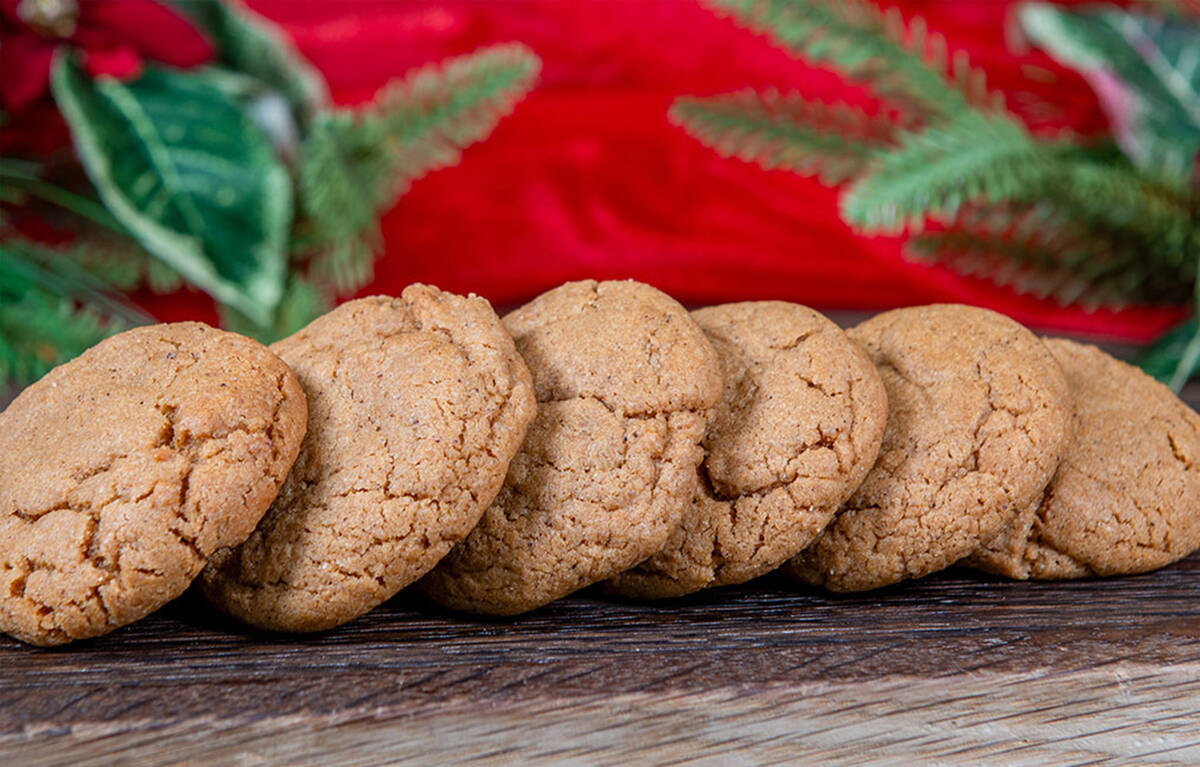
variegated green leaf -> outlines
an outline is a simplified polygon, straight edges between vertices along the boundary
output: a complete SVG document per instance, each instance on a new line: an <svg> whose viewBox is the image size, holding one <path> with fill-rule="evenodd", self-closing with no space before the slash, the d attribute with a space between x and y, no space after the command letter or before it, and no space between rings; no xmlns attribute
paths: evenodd
<svg viewBox="0 0 1200 767"><path fill-rule="evenodd" d="M106 77L90 80L68 56L57 57L52 80L54 96L69 126L79 156L104 205L145 248L220 302L265 323L281 298L285 276L285 247L292 214L292 182L264 136L220 87L207 80L204 72L150 67L136 80L125 83Z"/></svg>

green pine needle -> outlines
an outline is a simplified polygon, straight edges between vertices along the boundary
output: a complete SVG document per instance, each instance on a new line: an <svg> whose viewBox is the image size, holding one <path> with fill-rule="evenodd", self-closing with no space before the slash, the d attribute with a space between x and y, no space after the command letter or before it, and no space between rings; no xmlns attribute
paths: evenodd
<svg viewBox="0 0 1200 767"><path fill-rule="evenodd" d="M537 57L522 45L499 45L422 69L384 88L368 108L336 111L318 117L302 148L298 172L302 211L306 216L296 239L296 249L314 253L311 275L320 280L331 280L339 293L348 293L369 281L380 242L377 218L416 179L428 172L454 163L464 148L486 136L532 86L541 65Z"/></svg>
<svg viewBox="0 0 1200 767"><path fill-rule="evenodd" d="M962 52L950 56L944 36L928 32L923 19L916 18L906 25L896 8L885 12L867 0L709 0L710 4L754 30L770 34L777 41L816 63L830 65L854 80L868 84L876 94L908 112L910 117L921 121L952 117L974 108L1003 110L1003 96L988 91L984 74L971 66Z"/></svg>
<svg viewBox="0 0 1200 767"><path fill-rule="evenodd" d="M915 235L906 242L906 254L926 263L939 263L961 273L986 279L1041 298L1051 298L1063 305L1077 304L1089 308L1121 309L1134 301L1184 300L1179 281L1158 279L1158 272L1145 266L1138 250L1121 249L1112 242L1074 224L1048 203L1027 208L1011 205L970 206L954 221L952 229Z"/></svg>
<svg viewBox="0 0 1200 767"><path fill-rule="evenodd" d="M387 153L388 142L377 121L360 119L346 111L318 114L302 147L298 173L298 184L301 207L305 215L305 226L293 238L293 249L316 252L312 266L314 275L324 281L332 281L338 293L347 293L369 280L379 238L377 216L379 189L386 185L389 169Z"/></svg>
<svg viewBox="0 0 1200 767"><path fill-rule="evenodd" d="M1039 183L1024 190L1023 199L1039 198L1052 201L1082 227L1121 244L1138 248L1147 264L1161 268L1168 277L1184 281L1186 288L1196 276L1195 254L1200 251L1200 212L1194 210L1195 202L1137 170L1125 160L1104 163L1092 162L1069 150L1057 160L1044 163L1038 176Z"/></svg>
<svg viewBox="0 0 1200 767"><path fill-rule="evenodd" d="M807 102L798 96L745 92L705 99L679 99L672 108L670 117L698 139L723 154L805 174L816 174L829 183L850 182L841 200L842 218L864 233L912 231L908 249L912 256L1068 304L1119 307L1134 302L1179 304L1193 299L1200 310L1197 255L1200 251L1200 201L1195 190L1169 185L1135 166L1111 145L1094 146L1034 136L988 89L980 71L971 68L962 54L950 56L944 38L929 33L919 17L906 24L896 10L883 11L867 0L708 0L712 5L814 63L828 65L868 87L898 114L885 110L878 123L859 112ZM1171 362L1175 384L1200 364L1200 334L1173 337L1157 360ZM1160 0L1158 5L1182 10L1196 0ZM946 224L945 230L921 233L930 219Z"/></svg>
<svg viewBox="0 0 1200 767"><path fill-rule="evenodd" d="M807 100L798 94L782 95L773 89L760 94L747 90L733 94L708 98L680 98L672 106L669 119L724 156L732 156L770 168L780 168L806 175L816 175L826 183L835 184L860 174L878 150L890 146L898 129L885 116L873 116L842 104L828 105Z"/></svg>
<svg viewBox="0 0 1200 767"><path fill-rule="evenodd" d="M145 288L156 294L170 293L182 288L184 284L182 276L168 265L155 257L131 239L115 236L99 231L84 229L79 232L74 244L62 251L62 255L99 280L115 289L127 292Z"/></svg>
<svg viewBox="0 0 1200 767"><path fill-rule="evenodd" d="M396 142L395 175L390 196L402 193L412 181L432 170L456 163L463 148L488 136L496 125L531 88L540 70L540 61L525 45L505 44L422 69L400 82L389 85L377 97L375 114Z"/></svg>
<svg viewBox="0 0 1200 767"><path fill-rule="evenodd" d="M1017 122L1005 116L968 112L949 122L931 126L919 132L907 132L900 135L898 149L881 153L866 174L854 182L843 197L841 207L843 218L867 232L896 232L908 227L919 228L927 217L949 221L967 201L982 199L993 202L1017 197L1029 189L1030 181L1039 179L1046 152Z"/></svg>
<svg viewBox="0 0 1200 767"><path fill-rule="evenodd" d="M72 358L111 334L153 320L62 254L45 247L17 241L0 242L0 385L25 385L37 379L53 367Z"/></svg>

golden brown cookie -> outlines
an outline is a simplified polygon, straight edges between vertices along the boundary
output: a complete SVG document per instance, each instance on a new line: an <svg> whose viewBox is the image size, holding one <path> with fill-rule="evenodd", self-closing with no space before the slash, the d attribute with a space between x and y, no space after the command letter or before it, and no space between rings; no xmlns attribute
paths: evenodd
<svg viewBox="0 0 1200 767"><path fill-rule="evenodd" d="M184 592L214 550L243 541L269 506L297 454L305 430L306 400L293 374L281 360L255 341L194 322L136 328L109 338L72 361L58 367L20 394L0 416L0 628L14 637L37 645L56 645L103 634L142 618Z"/></svg>
<svg viewBox="0 0 1200 767"><path fill-rule="evenodd" d="M695 499L663 550L608 583L609 592L640 598L660 598L684 595L706 587L740 583L769 572L804 549L826 526L836 511L861 482L877 457L886 421L887 401L882 381L867 355L827 318L809 308L784 302L745 302L707 308L691 313L716 349L725 377L722 397L707 428Z"/></svg>
<svg viewBox="0 0 1200 767"><path fill-rule="evenodd" d="M535 407L529 373L491 306L483 298L456 296L425 285L412 285L398 298L376 297L347 302L272 348L293 367L310 400L309 430L299 456L275 503L243 545L216 553L200 581L204 593L217 607L256 627L285 631L316 631L342 624L373 608L425 573L470 531L499 489L509 462L520 445Z"/></svg>
<svg viewBox="0 0 1200 767"><path fill-rule="evenodd" d="M959 305L939 305L887 311L850 330L849 334L865 348L882 375L889 403L888 423L878 461L861 486L818 539L788 566L789 575L837 591L855 591L876 588L935 572L959 560L995 536L1041 493L1064 452L1070 428L1071 398L1064 375L1041 341L1025 328L995 312Z"/></svg>
<svg viewBox="0 0 1200 767"><path fill-rule="evenodd" d="M964 564L1015 579L1057 579L1139 573L1173 563L1200 547L1200 417L1167 388L1138 369L1115 359L1095 347L1053 338L1045 343L1065 372L1075 400L1074 433L1064 458L1043 496L999 536L965 560Z"/></svg>
<svg viewBox="0 0 1200 767"><path fill-rule="evenodd" d="M507 316L505 322L533 375L539 411L501 491L477 527L419 585L434 600L459 610L508 615L527 611L627 569L662 548L692 498L706 418L719 399L722 383L715 353L698 326L677 302L655 289L637 282L583 282L563 284Z"/></svg>

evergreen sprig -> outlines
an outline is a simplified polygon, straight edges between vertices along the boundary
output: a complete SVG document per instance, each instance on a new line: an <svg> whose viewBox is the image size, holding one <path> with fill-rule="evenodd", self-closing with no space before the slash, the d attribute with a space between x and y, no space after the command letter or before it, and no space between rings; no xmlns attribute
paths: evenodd
<svg viewBox="0 0 1200 767"><path fill-rule="evenodd" d="M945 119L976 109L1003 110L1003 96L988 90L985 73L971 66L963 51L951 55L944 36L930 32L920 17L906 24L897 9L882 10L867 0L708 0L717 10L726 13L753 30L764 33L813 62L832 66L849 78L869 86L874 93L903 111L902 121Z"/></svg>
<svg viewBox="0 0 1200 767"><path fill-rule="evenodd" d="M424 173L455 163L465 147L485 137L531 87L540 67L539 59L524 46L513 44L496 46L434 66L425 67L380 92L370 107L360 110L335 110L319 116L302 147L298 173L301 208L305 216L297 248L312 253L313 276L331 279L339 292L350 292L369 280L381 240L378 228L378 215Z"/></svg>
<svg viewBox="0 0 1200 767"><path fill-rule="evenodd" d="M70 131L79 162L56 164L51 174L40 162L0 157L0 385L27 382L111 332L151 319L118 297L123 290L172 291L186 284L207 291L216 301L224 325L268 343L294 331L328 309L334 297L352 292L367 282L383 242L377 217L422 174L455 163L466 146L484 138L532 85L541 64L523 45L499 45L419 70L383 88L372 102L356 108L330 108L325 83L273 22L227 0L171 0L212 42L215 57L207 66L179 69L146 63L140 76L121 81L87 76L73 41L65 41L51 68L52 95ZM55 250L22 241L9 214L19 210L19 216L37 219L75 235L71 246Z"/></svg>
<svg viewBox="0 0 1200 767"><path fill-rule="evenodd" d="M111 334L153 320L61 252L23 241L10 240L0 243L0 381L28 382L36 379L56 365L70 359Z"/></svg>
<svg viewBox="0 0 1200 767"><path fill-rule="evenodd" d="M848 185L841 199L841 216L862 233L910 232L907 251L912 257L1067 304L1118 307L1137 301L1200 305L1200 185L1172 184L1106 143L1084 144L1070 136L1037 137L988 90L982 74L970 67L962 53L950 56L943 37L929 33L919 17L905 23L896 10L882 10L866 0L709 0L713 6L815 63L826 65L869 88L885 104L880 118L870 118L863 112L809 102L796 95L744 92L708 98L681 97L671 109L671 118L699 140L727 155ZM1147 361L1147 369L1178 386L1200 363L1200 330L1191 336L1170 335ZM1174 55L1169 71L1185 71L1193 49L1180 44L1178 21L1162 49ZM1182 11L1190 0L1159 3ZM1178 367L1164 373L1168 358ZM1158 28L1142 24L1146 35Z"/></svg>
<svg viewBox="0 0 1200 767"><path fill-rule="evenodd" d="M1123 245L1076 224L1053 204L1041 202L1032 205L1010 204L969 204L955 219L951 228L925 232L912 236L906 243L906 254L922 262L943 264L961 273L986 279L1041 298L1050 298L1064 305L1077 304L1090 309L1098 308L1121 309L1137 301L1186 301L1186 287L1177 280L1163 277L1163 273L1143 266L1140 250Z"/></svg>
<svg viewBox="0 0 1200 767"><path fill-rule="evenodd" d="M867 232L894 232L909 227L920 227L927 218L948 220L969 200L982 199L993 202L1018 198L1028 190L1033 176L1040 173L1038 162L1047 153L1021 125L1006 116L967 111L950 121L935 124L919 131L906 131L900 135L897 149L878 152L865 173L855 180L842 200L841 210L844 218Z"/></svg>
<svg viewBox="0 0 1200 767"><path fill-rule="evenodd" d="M894 144L898 130L892 120L841 104L828 105L772 90L762 93L746 90L732 94L708 99L684 97L676 101L668 114L672 121L721 154L759 163L765 167L790 170L805 175L815 175L827 183L835 184L861 174L878 151Z"/></svg>

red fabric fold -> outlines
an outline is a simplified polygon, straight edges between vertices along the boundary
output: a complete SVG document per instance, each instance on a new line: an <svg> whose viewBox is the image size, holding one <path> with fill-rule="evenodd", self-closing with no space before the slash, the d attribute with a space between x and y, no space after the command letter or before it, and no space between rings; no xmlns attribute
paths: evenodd
<svg viewBox="0 0 1200 767"><path fill-rule="evenodd" d="M189 21L167 5L157 0L81 0L81 17L86 23L82 24L73 39L75 43L86 49L117 49L124 46L131 46L144 57L173 66L187 68L201 65L212 58L212 47L204 34Z"/></svg>
<svg viewBox="0 0 1200 767"><path fill-rule="evenodd" d="M252 7L279 22L328 79L335 99L349 104L369 98L387 79L427 63L503 41L524 41L544 59L542 82L486 142L466 150L462 164L420 179L383 221L387 251L367 292L399 293L409 281L426 281L454 291L477 291L501 307L514 305L563 280L590 277L641 278L692 304L755 298L783 298L823 308L881 308L936 301L960 301L994 308L1040 329L1148 340L1180 317L1182 310L1152 308L1091 312L1015 294L1009 289L904 260L899 237L860 237L840 221L837 192L816 181L718 156L667 122L667 109L677 95L722 93L747 87L795 89L817 98L868 104L868 97L830 72L814 68L690 0L322 0L253 0ZM1105 119L1085 82L1038 52L1013 50L1009 1L907 0L899 4L906 16L919 13L957 49L965 49L1036 131L1072 130L1089 135L1105 129ZM204 300L152 302L162 316L196 312Z"/></svg>

